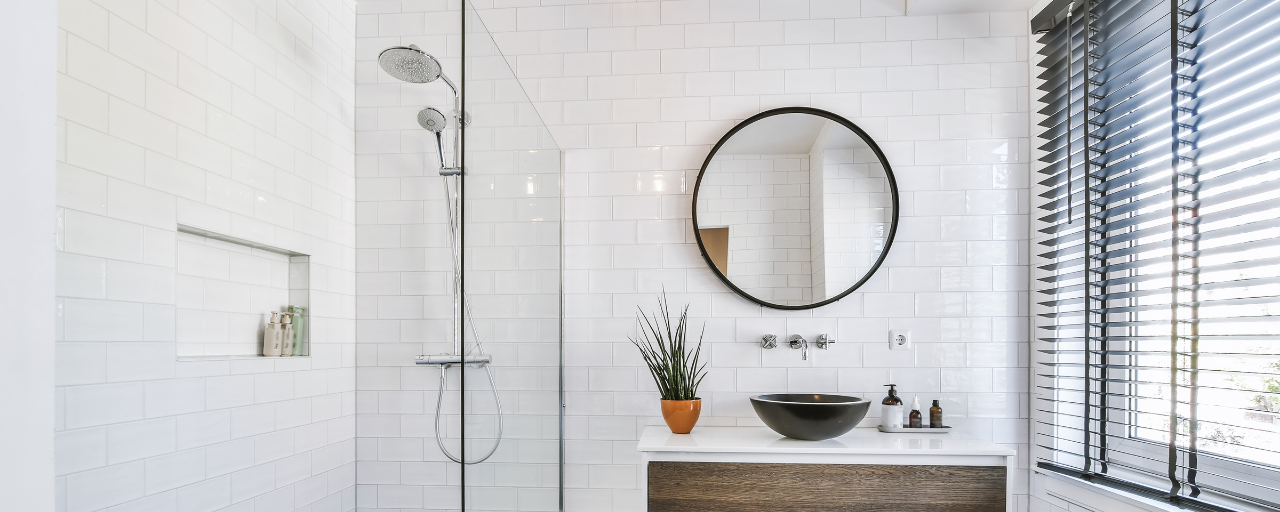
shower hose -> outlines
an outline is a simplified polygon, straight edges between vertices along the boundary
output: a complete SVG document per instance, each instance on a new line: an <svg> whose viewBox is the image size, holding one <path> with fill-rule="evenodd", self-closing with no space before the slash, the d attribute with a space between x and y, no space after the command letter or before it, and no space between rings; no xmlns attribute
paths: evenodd
<svg viewBox="0 0 1280 512"><path fill-rule="evenodd" d="M476 460L463 462L461 458L453 456L445 446L441 437L442 426L441 415L441 404L446 386L446 370L450 365L440 364L440 379L435 416L435 435L438 446L445 456L454 462L470 465L484 462L494 454L502 439L503 429L502 407L496 388L491 370L487 364L484 367L497 407L497 436L492 446L484 456ZM461 421L465 421L465 411L463 417Z"/></svg>
<svg viewBox="0 0 1280 512"><path fill-rule="evenodd" d="M453 462L468 465L479 464L490 458L496 451L502 440L503 432L503 410L489 363L483 365L497 409L497 435L492 446L484 456L472 461L465 461L460 457L455 457L445 446L442 439L441 405L447 383L446 374L449 364L440 364L440 378L435 415L435 436L438 446L444 455ZM449 220L451 254L454 267L455 313L457 311L462 293L460 258L457 241L459 217L454 214L460 206L457 195L448 176L442 176L445 185L444 189L448 202L448 222ZM482 352L482 346L471 314L470 305L466 304L463 309L477 347ZM460 421L465 422L465 397L460 403ZM466 350L460 350L459 358L465 366ZM463 339L462 331L455 329L455 339ZM456 316L454 321L459 321Z"/></svg>

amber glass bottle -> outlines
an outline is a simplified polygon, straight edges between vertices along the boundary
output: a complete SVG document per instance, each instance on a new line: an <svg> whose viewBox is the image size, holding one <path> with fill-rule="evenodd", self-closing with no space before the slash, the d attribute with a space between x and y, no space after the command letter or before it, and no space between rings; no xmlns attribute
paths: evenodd
<svg viewBox="0 0 1280 512"><path fill-rule="evenodd" d="M943 428L942 415L942 408L940 407L939 400L934 400L929 410L929 428Z"/></svg>
<svg viewBox="0 0 1280 512"><path fill-rule="evenodd" d="M922 428L922 416L919 405L918 397L913 399L912 409L909 416L909 428Z"/></svg>
<svg viewBox="0 0 1280 512"><path fill-rule="evenodd" d="M898 396L896 391L895 384L888 384L889 389L888 396L882 400L881 415L882 413L881 426L887 428L902 428L902 416L903 402Z"/></svg>

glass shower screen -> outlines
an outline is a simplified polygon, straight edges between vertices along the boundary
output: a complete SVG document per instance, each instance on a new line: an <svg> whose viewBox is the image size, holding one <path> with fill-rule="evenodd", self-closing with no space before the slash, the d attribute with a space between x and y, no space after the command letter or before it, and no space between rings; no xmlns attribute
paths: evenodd
<svg viewBox="0 0 1280 512"><path fill-rule="evenodd" d="M474 366L465 368L461 433L468 463L461 467L465 511L553 511L561 509L562 454L561 401L561 151L473 6L463 2L464 109L471 119L463 134L464 185L462 234L464 345L469 353L490 355L489 372ZM491 457L473 464L491 451Z"/></svg>

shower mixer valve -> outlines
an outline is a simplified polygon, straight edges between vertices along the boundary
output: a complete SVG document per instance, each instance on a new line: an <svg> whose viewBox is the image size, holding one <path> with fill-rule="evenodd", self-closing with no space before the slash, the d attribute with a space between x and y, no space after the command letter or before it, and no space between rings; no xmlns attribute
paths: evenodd
<svg viewBox="0 0 1280 512"><path fill-rule="evenodd" d="M440 365L451 366L455 364L463 363L464 357L453 354L440 354L438 355L420 355L415 359L415 364L420 365ZM491 356L487 354L480 354L478 355L469 355L465 356L465 363L469 366L478 367L491 363Z"/></svg>

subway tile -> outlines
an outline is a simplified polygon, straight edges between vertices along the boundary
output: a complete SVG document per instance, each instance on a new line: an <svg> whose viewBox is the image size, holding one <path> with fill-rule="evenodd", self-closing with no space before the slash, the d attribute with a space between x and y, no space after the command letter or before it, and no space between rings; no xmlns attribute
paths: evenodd
<svg viewBox="0 0 1280 512"><path fill-rule="evenodd" d="M777 21L770 21L766 22L754 22L734 23L734 44L741 46L756 46L777 45L784 44L786 35L784 22Z"/></svg>
<svg viewBox="0 0 1280 512"><path fill-rule="evenodd" d="M112 54L102 48L76 36L67 36L66 73L72 77L96 87L115 97L121 98L136 105L143 105L145 101L145 71L122 58ZM101 31L107 33L106 26Z"/></svg>
<svg viewBox="0 0 1280 512"><path fill-rule="evenodd" d="M140 461L130 463L113 465L68 476L66 482L66 512L82 512L95 511L143 497L145 492L145 476L144 463Z"/></svg>
<svg viewBox="0 0 1280 512"><path fill-rule="evenodd" d="M709 0L709 21L714 22L732 22L751 21L760 19L760 0Z"/></svg>
<svg viewBox="0 0 1280 512"><path fill-rule="evenodd" d="M941 15L937 17L938 37L943 38L984 38L990 36L991 26L991 15L987 13L968 13L966 14L953 14Z"/></svg>
<svg viewBox="0 0 1280 512"><path fill-rule="evenodd" d="M143 182L144 177L143 171L144 149L96 130L90 129L74 123L68 123L66 135L66 159L67 163L92 171L137 183Z"/></svg>
<svg viewBox="0 0 1280 512"><path fill-rule="evenodd" d="M831 43L835 42L834 20L817 20L806 20L786 21L784 28L784 39L786 44L812 44ZM798 8L791 11L798 12Z"/></svg>
<svg viewBox="0 0 1280 512"><path fill-rule="evenodd" d="M126 101L113 98L109 101L108 132L113 137L168 156L177 156L177 124L171 121Z"/></svg>
<svg viewBox="0 0 1280 512"><path fill-rule="evenodd" d="M56 475L64 475L101 467L106 465L107 440L105 428L85 429L59 432L55 434L54 442Z"/></svg>

